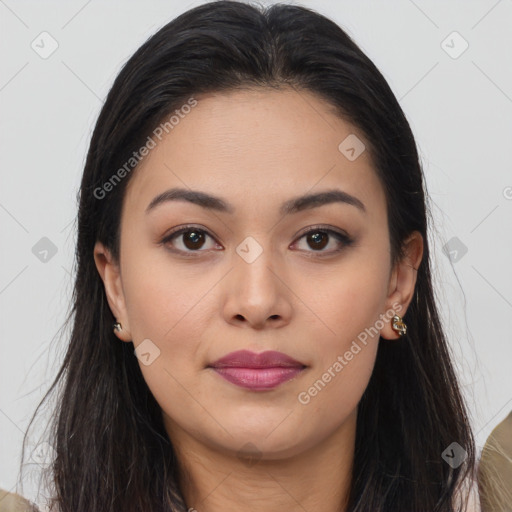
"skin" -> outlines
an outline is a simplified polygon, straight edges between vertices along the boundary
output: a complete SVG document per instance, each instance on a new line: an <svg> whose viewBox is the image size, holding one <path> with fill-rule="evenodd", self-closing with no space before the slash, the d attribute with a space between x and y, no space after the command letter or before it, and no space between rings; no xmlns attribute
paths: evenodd
<svg viewBox="0 0 512 512"><path fill-rule="evenodd" d="M148 366L138 361L145 380L162 409L165 426L181 463L181 485L187 506L200 512L235 511L244 503L253 511L345 510L354 453L357 407L373 369L379 337L375 336L306 404L299 403L297 394L308 390L351 345L358 335L392 309L404 316L413 294L424 245L417 231L406 241L406 257L395 266L391 266L385 195L367 150L351 162L337 148L350 133L365 141L358 129L336 116L329 104L305 91L256 89L197 97L199 103L141 162L127 187L121 218L120 263L113 260L108 249L98 242L93 252L111 310L123 327L115 335L136 347L147 338L161 353ZM308 366L297 377L265 392L247 390L225 380L206 365L239 348L259 352L273 349L285 353ZM294 197L333 188L341 189L364 202L366 213L349 204L337 202L283 216L278 211L280 204ZM219 196L234 207L234 214L212 211L186 201L167 201L146 214L145 209L154 197L172 187L188 188ZM329 234L326 247L301 234L318 223L345 232L355 241L347 246ZM180 235L163 245L159 242L172 228L191 224L208 232L203 243L190 243L190 234ZM249 236L254 238L264 252L250 264L235 249ZM389 343L398 338L387 316L378 333ZM173 247L194 257L171 252Z"/></svg>

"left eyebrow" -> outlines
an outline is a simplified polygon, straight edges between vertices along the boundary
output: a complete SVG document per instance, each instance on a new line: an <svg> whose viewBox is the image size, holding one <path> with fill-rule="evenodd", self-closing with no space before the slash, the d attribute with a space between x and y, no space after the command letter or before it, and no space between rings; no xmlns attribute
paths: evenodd
<svg viewBox="0 0 512 512"><path fill-rule="evenodd" d="M358 198L338 189L333 189L313 194L308 194L296 197L286 201L282 204L279 211L281 215L286 215L336 202L348 204L358 208L361 212L366 213L365 205ZM147 214L158 205L170 201L186 201L200 206L204 208L232 214L235 212L234 207L221 198L203 192L180 188L172 188L156 196L149 204L146 209Z"/></svg>
<svg viewBox="0 0 512 512"><path fill-rule="evenodd" d="M348 204L354 206L364 213L366 213L366 208L362 201L355 197L339 189L332 189L326 191L297 197L287 201L280 207L280 213L283 215L299 212L308 209L314 208L331 203L338 202Z"/></svg>

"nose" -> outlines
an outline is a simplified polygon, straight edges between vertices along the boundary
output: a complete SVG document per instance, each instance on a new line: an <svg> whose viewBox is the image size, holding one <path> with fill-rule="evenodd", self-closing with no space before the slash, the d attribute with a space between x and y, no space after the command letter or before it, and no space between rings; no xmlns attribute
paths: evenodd
<svg viewBox="0 0 512 512"><path fill-rule="evenodd" d="M277 328L287 325L290 321L293 312L292 303L293 293L287 282L285 270L276 270L276 264L272 265L270 251L264 250L256 260L249 263L235 254L234 259L234 267L223 282L224 290L223 289L224 299L223 314L226 321L240 327L250 327L254 329L263 329L267 327Z"/></svg>

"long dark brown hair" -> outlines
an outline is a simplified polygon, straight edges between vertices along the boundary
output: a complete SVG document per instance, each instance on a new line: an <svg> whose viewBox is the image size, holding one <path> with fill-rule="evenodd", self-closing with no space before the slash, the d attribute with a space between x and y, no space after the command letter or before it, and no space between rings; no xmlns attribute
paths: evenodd
<svg viewBox="0 0 512 512"><path fill-rule="evenodd" d="M349 512L452 512L459 509L453 502L457 487L474 469L474 441L433 293L427 226L431 227L424 178L413 134L401 108L382 74L346 33L334 22L308 8L282 4L264 7L233 1L216 1L193 8L171 21L145 42L127 62L113 84L97 121L87 155L79 196L74 295L66 322L73 327L61 368L30 421L53 390L58 392L49 441L56 455L48 469L53 490L52 510L70 512L186 511L186 507L178 485L178 461L163 424L161 410L145 382L131 343L119 342L112 331L113 318L93 256L94 243L99 240L118 258L120 215L125 188L134 172L128 172L103 195L98 192L146 141L156 127L192 97L207 93L259 87L285 88L314 93L334 107L340 116L360 129L366 139L375 170L385 190L393 265L403 256L403 241L416 229L424 238L424 257L418 270L415 294L404 318L408 328L406 337L392 343L380 341L374 371L358 407L355 459L350 492ZM468 453L462 465L448 464L441 455L454 441Z"/></svg>

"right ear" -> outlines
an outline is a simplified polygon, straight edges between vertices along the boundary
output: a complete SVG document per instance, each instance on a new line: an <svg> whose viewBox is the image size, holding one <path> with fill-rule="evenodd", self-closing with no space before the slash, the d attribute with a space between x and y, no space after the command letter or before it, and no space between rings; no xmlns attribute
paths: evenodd
<svg viewBox="0 0 512 512"><path fill-rule="evenodd" d="M108 303L111 310L117 322L121 323L122 328L114 331L117 337L123 341L127 342L132 341L131 336L122 282L119 265L112 256L110 250L105 247L101 242L97 241L94 248L94 258L97 269L101 277L103 282Z"/></svg>

